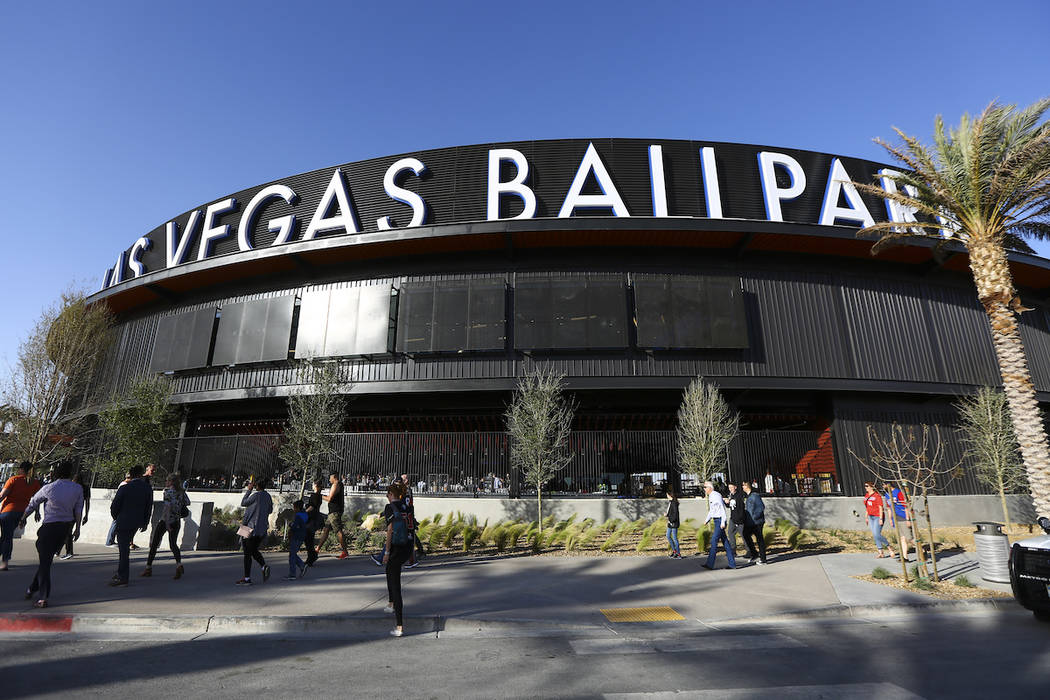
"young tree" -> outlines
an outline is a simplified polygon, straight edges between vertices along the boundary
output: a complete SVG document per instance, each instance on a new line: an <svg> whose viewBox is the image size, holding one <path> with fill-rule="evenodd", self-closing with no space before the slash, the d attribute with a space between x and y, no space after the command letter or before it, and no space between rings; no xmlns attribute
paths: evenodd
<svg viewBox="0 0 1050 700"><path fill-rule="evenodd" d="M542 533L542 487L559 471L570 463L572 456L568 449L568 441L576 408L575 402L564 395L564 375L533 368L519 379L512 401L505 413L509 441L511 466L520 470L525 481L536 487L537 503L537 520Z"/></svg>
<svg viewBox="0 0 1050 700"><path fill-rule="evenodd" d="M869 449L868 458L861 458L850 448L850 452L878 481L896 484L904 495L907 518L911 524L911 539L915 543L919 570L923 576L929 577L926 563L923 540L920 536L914 508L916 497L923 501L923 515L927 524L928 541L934 580L939 580L928 498L929 493L947 485L957 473L958 465L944 467L944 446L938 426L923 425L920 436L911 426L907 429L896 423L892 423L887 437L871 425L867 426ZM900 551L900 558L904 581L909 580L906 564L906 552ZM888 505L893 515L894 503Z"/></svg>
<svg viewBox="0 0 1050 700"><path fill-rule="evenodd" d="M895 159L906 165L907 172L884 174L886 187L857 183L858 188L893 202L908 223L884 222L862 229L857 235L880 234L880 239L872 249L873 255L895 241L918 237L959 243L966 248L977 295L988 317L1009 411L1038 514L1050 514L1050 450L1018 327L1018 315L1026 310L1019 300L1007 258L1007 248L1031 252L1023 238L1043 240L1050 238L1050 123L1043 118L1050 106L1050 99L1042 99L1024 110L992 103L974 120L965 114L957 128L946 131L941 117L937 116L932 148L896 129L903 143L896 147L877 140Z"/></svg>
<svg viewBox="0 0 1050 700"><path fill-rule="evenodd" d="M700 480L706 480L721 467L725 465L729 445L739 432L739 416L723 398L717 388L698 377L691 382L685 391L678 413L677 440L677 458L681 471L694 475Z"/></svg>
<svg viewBox="0 0 1050 700"><path fill-rule="evenodd" d="M339 381L338 369L335 363L319 363L308 361L301 366L303 387L288 397L288 422L285 432L285 440L279 449L279 457L297 472L302 474L300 498L304 495L312 471L320 470L335 455L333 434L338 432L342 426L346 400L340 389L351 385Z"/></svg>
<svg viewBox="0 0 1050 700"><path fill-rule="evenodd" d="M1004 394L1000 391L987 387L981 387L975 395L959 400L956 405L961 417L960 436L967 449L966 455L972 459L975 465L975 475L981 483L996 490L999 495L1005 523L1009 529L1011 524L1006 495L1026 488L1027 484L1016 438L1013 431Z"/></svg>
<svg viewBox="0 0 1050 700"><path fill-rule="evenodd" d="M10 423L9 448L16 457L36 463L56 458L73 444L88 423L86 417L70 417L72 403L85 398L92 379L111 343L112 314L104 304L86 305L84 292L66 291L57 303L44 310L28 336L19 346L17 360L3 390L3 399L8 408L7 419Z"/></svg>
<svg viewBox="0 0 1050 700"><path fill-rule="evenodd" d="M114 397L98 416L102 435L101 442L102 448L95 462L97 473L111 482L118 481L132 465L150 463L156 459L162 443L177 436L180 413L171 405L172 389L170 381L162 375L146 375L133 380L124 392Z"/></svg>

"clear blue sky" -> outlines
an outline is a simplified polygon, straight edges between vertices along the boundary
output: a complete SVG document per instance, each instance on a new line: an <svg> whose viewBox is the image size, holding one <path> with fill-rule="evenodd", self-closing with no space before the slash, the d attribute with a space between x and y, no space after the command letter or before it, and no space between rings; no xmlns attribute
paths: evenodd
<svg viewBox="0 0 1050 700"><path fill-rule="evenodd" d="M42 308L72 281L98 288L101 272L139 236L185 210L248 186L336 163L427 148L500 140L576 137L647 137L734 141L817 150L884 160L871 138L892 136L891 125L928 139L936 113L954 123L964 111L977 112L992 99L1027 104L1050 93L1050 3L968 1L896 3L807 2L559 2L486 2L312 3L228 2L106 2L6 3L2 11L0 144L0 265L5 290L0 325L0 363L14 361L16 346Z"/></svg>

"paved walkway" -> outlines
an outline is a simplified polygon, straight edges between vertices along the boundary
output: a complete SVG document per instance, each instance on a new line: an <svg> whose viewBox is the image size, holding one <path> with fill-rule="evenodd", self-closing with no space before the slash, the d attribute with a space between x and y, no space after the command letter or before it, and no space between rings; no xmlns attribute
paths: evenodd
<svg viewBox="0 0 1050 700"><path fill-rule="evenodd" d="M702 559L673 560L657 557L528 556L499 558L433 557L403 576L406 615L418 620L455 620L468 626L477 621L605 628L609 624L601 608L670 606L694 626L729 620L842 611L844 607L928 604L931 598L849 578L854 574L870 572L877 563L868 553L813 556L784 555L763 566L746 565L729 571L720 555L716 572L701 568ZM132 553L132 579L129 588L111 588L105 585L115 570L117 550L84 544L75 559L54 561L50 615L80 617L139 616L144 619L217 617L237 618L240 625L248 618L299 617L305 625L324 626L318 617L390 621L381 611L386 601L385 573L361 554L342 561L325 555L304 579L288 582L280 580L287 572L287 555L265 554L274 574L264 585L256 568L254 586L247 588L232 585L241 573L242 555L228 552L190 552L184 556L186 576L173 581L174 564L166 551L159 555L152 578L139 578L145 559L145 549ZM9 572L0 572L0 617L33 612L23 594L35 571L36 559L32 541L18 540ZM984 586L966 553L945 559L944 567L959 570Z"/></svg>

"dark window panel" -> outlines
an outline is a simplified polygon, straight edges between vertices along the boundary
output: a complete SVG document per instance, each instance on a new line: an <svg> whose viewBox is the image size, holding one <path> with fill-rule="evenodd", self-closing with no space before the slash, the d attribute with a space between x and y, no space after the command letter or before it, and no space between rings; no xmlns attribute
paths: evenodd
<svg viewBox="0 0 1050 700"><path fill-rule="evenodd" d="M588 313L587 332L587 348L626 347L626 309L625 288L622 280L593 280L587 280L586 292Z"/></svg>
<svg viewBox="0 0 1050 700"><path fill-rule="evenodd" d="M467 349L476 351L485 350L504 350L506 343L505 284L501 281L470 280L469 318L469 332Z"/></svg>
<svg viewBox="0 0 1050 700"><path fill-rule="evenodd" d="M396 351L405 353L424 352L430 351L432 340L432 328L434 297L434 289L430 283L406 283L401 289L399 300L397 343Z"/></svg>
<svg viewBox="0 0 1050 700"><path fill-rule="evenodd" d="M216 339L216 346L213 365L243 364L254 362L279 360L287 358L294 304L294 296L287 295L282 297L230 304L223 307Z"/></svg>
<svg viewBox="0 0 1050 700"><path fill-rule="evenodd" d="M671 284L669 280L636 280L634 284L637 331L637 341L640 347L666 348L675 346L675 342L672 310L673 306Z"/></svg>
<svg viewBox="0 0 1050 700"><path fill-rule="evenodd" d="M254 302L265 308L265 329L260 351L259 360L264 361L288 360L290 337L295 298L291 294L279 297ZM254 356L254 351L249 354Z"/></svg>
<svg viewBox="0 0 1050 700"><path fill-rule="evenodd" d="M588 300L585 280L577 278L552 278L550 282L550 299L553 321L551 340L551 347L572 349L588 347L588 326L592 321Z"/></svg>
<svg viewBox="0 0 1050 700"><path fill-rule="evenodd" d="M430 350L437 352L457 352L467 349L469 300L469 283L465 281L440 281L434 284L434 297L431 344Z"/></svg>
<svg viewBox="0 0 1050 700"><path fill-rule="evenodd" d="M203 309L164 317L159 320L150 363L150 372L176 371L207 366L215 314L215 307Z"/></svg>
<svg viewBox="0 0 1050 700"><path fill-rule="evenodd" d="M552 338L554 319L551 302L551 289L549 279L532 279L530 280L520 280L515 284L514 295L514 315L515 347L523 350L553 347Z"/></svg>
<svg viewBox="0 0 1050 700"><path fill-rule="evenodd" d="M748 348L746 316L739 280L734 277L683 278L667 276L645 275L635 279L635 305L637 317L637 341L640 347L662 348Z"/></svg>
<svg viewBox="0 0 1050 700"><path fill-rule="evenodd" d="M574 349L626 347L626 310L624 286L619 278L589 278L570 276L554 276L547 278L520 278L515 287L515 346L520 349L536 349L549 348Z"/></svg>
<svg viewBox="0 0 1050 700"><path fill-rule="evenodd" d="M745 309L741 287L738 278L706 278L707 306L711 320L709 327L711 336L711 347L728 348L748 348L748 338Z"/></svg>
<svg viewBox="0 0 1050 700"><path fill-rule="evenodd" d="M241 303L225 304L221 309L214 350L212 364L220 366L236 363L238 347L240 339L242 321L244 316L245 304Z"/></svg>
<svg viewBox="0 0 1050 700"><path fill-rule="evenodd" d="M155 336L149 370L152 373L168 371L172 369L170 358L173 345L173 335L176 316L167 316L159 319Z"/></svg>

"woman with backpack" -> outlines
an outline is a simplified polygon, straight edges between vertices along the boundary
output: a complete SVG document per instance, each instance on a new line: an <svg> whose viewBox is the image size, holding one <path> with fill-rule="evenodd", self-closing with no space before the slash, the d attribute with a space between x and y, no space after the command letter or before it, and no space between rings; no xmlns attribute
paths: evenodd
<svg viewBox="0 0 1050 700"><path fill-rule="evenodd" d="M404 509L401 502L404 495L403 486L398 480L389 485L387 492L388 503L384 510L383 516L387 524L385 551L382 562L386 568L386 574L389 602L383 612L396 614L396 627L390 632L391 636L399 637L403 636L403 603L401 587L401 575L402 567L408 560L412 551L412 544L409 533Z"/></svg>
<svg viewBox="0 0 1050 700"><path fill-rule="evenodd" d="M182 518L189 516L190 499L183 488L181 474L173 473L167 477L166 484L163 494L163 508L161 518L154 524L150 542L149 554L146 567L140 576L149 578L152 574L152 565L163 537L167 534L170 548L174 557L176 564L174 579L180 579L184 573L178 541Z"/></svg>

